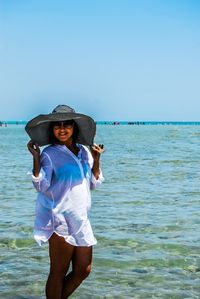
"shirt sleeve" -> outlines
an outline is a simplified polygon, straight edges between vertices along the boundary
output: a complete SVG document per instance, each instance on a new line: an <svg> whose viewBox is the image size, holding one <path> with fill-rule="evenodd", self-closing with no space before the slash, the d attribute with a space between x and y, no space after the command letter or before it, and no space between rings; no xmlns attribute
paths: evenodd
<svg viewBox="0 0 200 299"><path fill-rule="evenodd" d="M40 159L41 167L40 171L39 176L35 177L33 174L31 175L33 184L36 189L38 192L42 192L44 193L50 187L52 178L53 170L53 166L50 158L48 154L44 152L43 152Z"/></svg>
<svg viewBox="0 0 200 299"><path fill-rule="evenodd" d="M100 173L98 178L97 180L92 172L91 170L91 176L90 189L92 190L96 188L100 185L101 185L101 183L105 180L103 176L102 170L100 168Z"/></svg>

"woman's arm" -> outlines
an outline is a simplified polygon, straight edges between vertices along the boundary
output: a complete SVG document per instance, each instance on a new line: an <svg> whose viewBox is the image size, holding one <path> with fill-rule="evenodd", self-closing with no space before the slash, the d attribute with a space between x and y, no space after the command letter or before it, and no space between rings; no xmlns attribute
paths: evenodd
<svg viewBox="0 0 200 299"><path fill-rule="evenodd" d="M41 165L40 164L40 149L38 145L34 144L32 140L30 140L27 145L28 149L32 155L33 157L33 175L36 177L38 177L40 172Z"/></svg>
<svg viewBox="0 0 200 299"><path fill-rule="evenodd" d="M93 147L90 147L89 158L89 163L91 166L91 170L92 176L91 174L90 189L92 190L98 187L104 180L104 179L100 166L100 158L101 154L104 150L103 149L103 145L99 145L99 146L95 144Z"/></svg>
<svg viewBox="0 0 200 299"><path fill-rule="evenodd" d="M100 157L103 151L104 151L103 147L104 149L103 145L98 145L94 144L91 148L91 153L93 157L93 163L92 172L95 178L96 179L98 180L100 173Z"/></svg>
<svg viewBox="0 0 200 299"><path fill-rule="evenodd" d="M31 153L33 157L33 165L32 178L33 184L37 191L45 193L49 187L50 187L53 173L53 166L50 158L48 154L44 152L40 155L40 151L39 146L35 145L34 145L32 141L29 141L28 145L27 143L28 148Z"/></svg>

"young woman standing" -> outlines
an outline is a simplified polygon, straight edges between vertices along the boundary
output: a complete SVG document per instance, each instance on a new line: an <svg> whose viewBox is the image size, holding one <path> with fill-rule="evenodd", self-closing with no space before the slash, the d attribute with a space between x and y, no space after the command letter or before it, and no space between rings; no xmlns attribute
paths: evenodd
<svg viewBox="0 0 200 299"><path fill-rule="evenodd" d="M34 236L39 245L47 241L49 241L50 271L46 286L46 295L47 299L64 299L68 298L88 275L91 271L92 255L92 247L96 242L88 217L88 213L90 209L91 203L90 189L96 188L103 180L102 173L100 167L100 157L103 150L103 145L93 145L93 141L95 133L95 123L90 117L85 115L76 113L72 108L64 105L60 105L55 108L51 114L45 115L40 115L29 122L26 127L27 132L31 138L27 145L29 150L33 157L33 169L32 180L35 187L38 192L36 207L36 214L34 230ZM40 154L40 150L39 145L50 144ZM70 263L72 266L72 271L68 273ZM90 146L89 150L86 145Z"/></svg>

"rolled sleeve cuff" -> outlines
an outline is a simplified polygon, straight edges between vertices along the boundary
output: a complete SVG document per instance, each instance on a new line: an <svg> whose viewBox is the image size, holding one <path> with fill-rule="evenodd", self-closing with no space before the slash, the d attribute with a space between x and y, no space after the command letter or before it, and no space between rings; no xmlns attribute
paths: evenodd
<svg viewBox="0 0 200 299"><path fill-rule="evenodd" d="M91 180L92 184L97 185L101 184L105 179L104 178L101 170L100 168L100 173L98 178L97 180L92 172L92 175Z"/></svg>
<svg viewBox="0 0 200 299"><path fill-rule="evenodd" d="M40 182L42 180L43 176L41 172L40 172L38 177L35 177L32 173L31 177L33 182Z"/></svg>
<svg viewBox="0 0 200 299"><path fill-rule="evenodd" d="M44 172L41 168L39 175L40 176L35 177L37 176L34 176L32 172L28 172L27 174L31 176L32 181L38 183L36 182L40 182L44 177Z"/></svg>

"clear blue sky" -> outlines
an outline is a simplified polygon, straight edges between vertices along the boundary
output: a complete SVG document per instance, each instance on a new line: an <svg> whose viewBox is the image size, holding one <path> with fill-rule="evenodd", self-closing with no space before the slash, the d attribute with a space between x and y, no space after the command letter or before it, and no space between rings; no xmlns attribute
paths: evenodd
<svg viewBox="0 0 200 299"><path fill-rule="evenodd" d="M157 120L200 121L200 0L62 0L0 0L0 120L29 119L40 113L48 113L58 104L67 104L75 108L79 112L89 114L97 120Z"/></svg>

